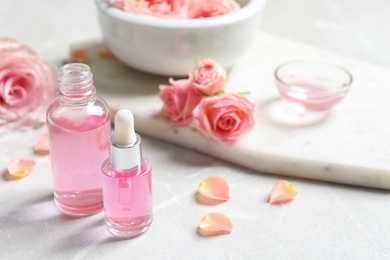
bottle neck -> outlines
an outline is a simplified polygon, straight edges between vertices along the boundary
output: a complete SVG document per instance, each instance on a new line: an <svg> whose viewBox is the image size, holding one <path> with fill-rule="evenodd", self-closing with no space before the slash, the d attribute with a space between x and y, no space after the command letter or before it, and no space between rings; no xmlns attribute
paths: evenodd
<svg viewBox="0 0 390 260"><path fill-rule="evenodd" d="M114 143L112 135L109 140L110 146L110 160L112 168L118 171L127 171L135 168L139 166L141 162L142 155L141 148L141 137L137 134L136 142L129 146L119 146Z"/></svg>
<svg viewBox="0 0 390 260"><path fill-rule="evenodd" d="M93 84L93 75L90 70L89 66L84 64L78 63L71 63L63 66L59 69L58 73L59 89L58 98L61 103L65 103L71 105L82 105L87 103L92 100L95 96L96 90Z"/></svg>

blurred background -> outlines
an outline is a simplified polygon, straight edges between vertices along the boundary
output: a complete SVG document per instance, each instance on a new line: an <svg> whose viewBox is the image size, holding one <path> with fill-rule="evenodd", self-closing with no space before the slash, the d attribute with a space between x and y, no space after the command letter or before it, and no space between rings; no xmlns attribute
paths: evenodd
<svg viewBox="0 0 390 260"><path fill-rule="evenodd" d="M337 53L380 65L390 67L390 0L328 0L324 1L316 0L268 0L264 12L264 18L260 30L276 35L302 42ZM0 37L12 37L29 45L47 60L58 65L63 58L68 56L70 43L96 39L100 34L95 8L93 0L33 0L29 1L21 0L0 0ZM63 36L63 30L72 30L72 36ZM40 26L29 27L31 19ZM79 17L83 17L83 24L77 23ZM29 15L18 15L23 10ZM10 28L9 23L13 24L12 28L20 28L17 30Z"/></svg>
<svg viewBox="0 0 390 260"><path fill-rule="evenodd" d="M390 0L326 0L322 1L318 0L268 0L265 10L262 30L288 38L303 42L338 53L386 66L390 66Z"/></svg>

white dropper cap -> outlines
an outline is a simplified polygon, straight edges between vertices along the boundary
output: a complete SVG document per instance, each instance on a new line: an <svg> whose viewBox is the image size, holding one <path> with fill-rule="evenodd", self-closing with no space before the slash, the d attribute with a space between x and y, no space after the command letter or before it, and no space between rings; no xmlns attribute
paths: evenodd
<svg viewBox="0 0 390 260"><path fill-rule="evenodd" d="M134 116L129 110L123 109L117 112L115 116L115 130L113 134L113 143L120 147L126 147L131 146L135 143L137 138L134 129Z"/></svg>
<svg viewBox="0 0 390 260"><path fill-rule="evenodd" d="M119 170L129 170L134 168L138 166L141 160L141 139L139 135L135 133L134 128L134 117L132 113L126 109L122 109L117 112L114 121L115 125L115 129L110 139L110 151L111 165L114 169Z"/></svg>

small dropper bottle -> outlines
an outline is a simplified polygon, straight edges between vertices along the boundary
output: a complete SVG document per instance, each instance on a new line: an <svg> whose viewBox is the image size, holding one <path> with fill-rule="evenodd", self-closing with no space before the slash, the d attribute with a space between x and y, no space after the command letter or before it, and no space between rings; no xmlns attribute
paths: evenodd
<svg viewBox="0 0 390 260"><path fill-rule="evenodd" d="M103 182L103 198L105 214L106 216L105 221L109 231L116 236L127 238L131 238L139 235L145 232L149 227L152 221L152 187L151 183L152 169L150 162L144 157L142 157L141 148L141 138L134 130L134 118L132 113L128 110L122 109L115 114L115 129L110 139L110 157L102 164Z"/></svg>

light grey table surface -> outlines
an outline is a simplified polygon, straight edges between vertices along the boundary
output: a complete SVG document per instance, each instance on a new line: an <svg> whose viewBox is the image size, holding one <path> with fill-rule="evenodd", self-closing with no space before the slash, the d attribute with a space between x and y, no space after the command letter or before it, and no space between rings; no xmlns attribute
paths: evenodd
<svg viewBox="0 0 390 260"><path fill-rule="evenodd" d="M52 184L49 157L33 155L31 148L32 141L46 130L44 126L35 131L0 136L0 172L4 173L9 158L32 157L38 162L32 175L18 181L7 181L0 178L0 259L390 259L390 194L384 191L288 178L297 188L300 194L290 203L274 207L266 203L267 197L274 183L282 177L258 173L156 140L145 137L143 151L153 163L154 213L154 222L148 232L134 240L117 240L108 234L103 223L103 213L84 218L75 219L62 216L55 207L52 198ZM262 30L383 66L390 66L390 2L386 0L331 0L327 1L307 0L269 0L266 6ZM31 46L45 59L59 66L68 56L70 43L100 38L95 8L92 0L36 0L32 1L12 0L0 0L0 36L12 37ZM198 182L211 175L220 175L229 181L232 200L217 206L207 206L197 203L194 196ZM221 212L230 217L234 225L233 231L230 235L208 238L199 237L195 232L202 216L210 212Z"/></svg>

